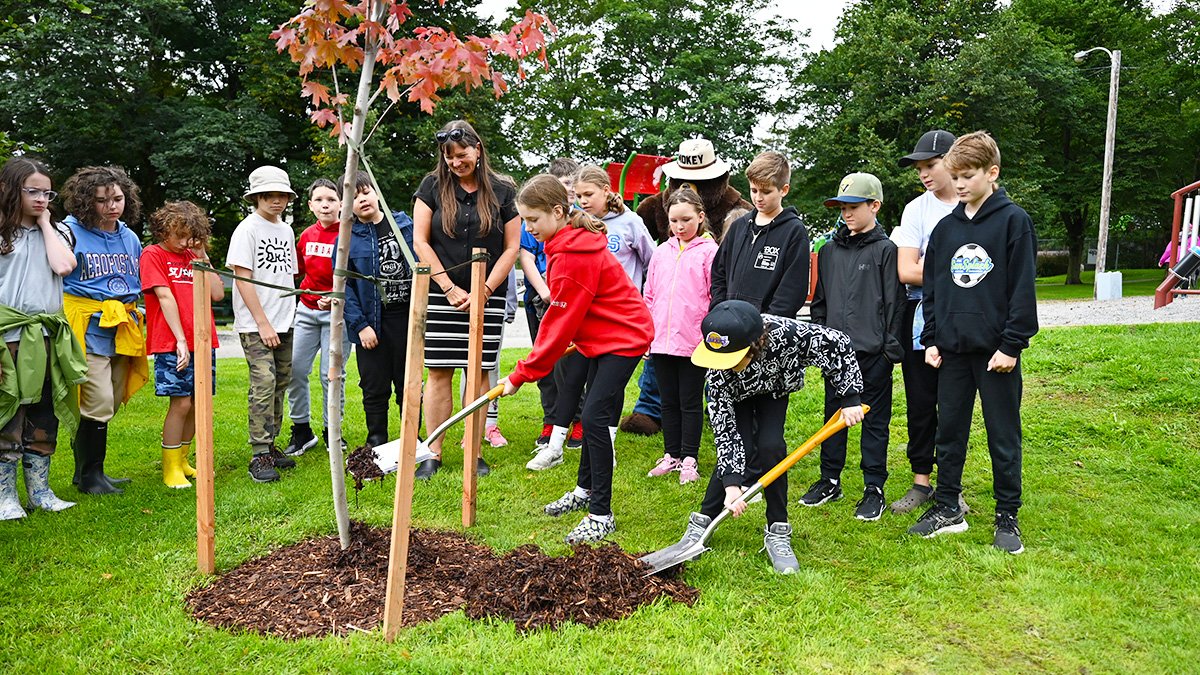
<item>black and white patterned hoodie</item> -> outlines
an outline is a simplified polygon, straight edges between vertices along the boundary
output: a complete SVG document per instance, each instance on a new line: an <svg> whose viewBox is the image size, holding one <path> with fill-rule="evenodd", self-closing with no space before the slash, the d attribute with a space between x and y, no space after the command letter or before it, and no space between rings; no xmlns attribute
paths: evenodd
<svg viewBox="0 0 1200 675"><path fill-rule="evenodd" d="M725 487L741 484L746 470L746 454L745 443L738 430L734 404L756 396L770 394L777 398L788 396L804 387L805 367L812 366L820 368L825 378L831 381L844 407L859 405L863 386L862 377L850 339L840 331L790 318L764 314L763 319L767 342L763 350L743 371L725 370L710 370L707 375L708 408L717 454L717 473Z"/></svg>

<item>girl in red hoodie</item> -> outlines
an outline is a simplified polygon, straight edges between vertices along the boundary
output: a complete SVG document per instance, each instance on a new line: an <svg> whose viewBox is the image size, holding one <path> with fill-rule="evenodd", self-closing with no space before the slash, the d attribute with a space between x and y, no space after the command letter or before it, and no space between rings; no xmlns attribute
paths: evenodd
<svg viewBox="0 0 1200 675"><path fill-rule="evenodd" d="M604 224L584 212L571 209L566 190L556 177L541 174L528 181L518 193L515 204L528 232L545 245L551 299L529 358L519 361L511 375L504 379L504 396L512 395L524 384L549 375L556 361L573 342L586 370L586 392L581 417L584 436L576 488L543 508L547 514L555 517L586 508L589 514L565 537L568 544L599 541L616 529L611 506L614 431L622 409L626 384L653 339L652 319L642 297L609 249Z"/></svg>

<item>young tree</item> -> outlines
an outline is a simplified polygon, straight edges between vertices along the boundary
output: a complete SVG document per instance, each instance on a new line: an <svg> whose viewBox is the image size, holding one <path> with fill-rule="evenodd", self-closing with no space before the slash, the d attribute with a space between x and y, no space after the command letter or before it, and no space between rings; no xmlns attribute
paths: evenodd
<svg viewBox="0 0 1200 675"><path fill-rule="evenodd" d="M501 96L508 86L503 74L492 66L493 57L504 56L518 62L528 58L545 59L543 26L550 27L544 16L528 12L504 34L461 38L442 27L415 27L408 30L406 25L412 15L407 2L400 0L309 0L302 11L271 33L279 50L284 51L299 65L303 96L311 101L311 120L320 127L327 127L347 146L343 193L352 196L355 174L359 168L368 111L381 94L394 104L404 98L430 113L441 99L441 89L461 86L471 89L489 85L496 97ZM342 548L349 546L349 529L341 449L341 414L339 396L335 394L329 398L330 460L334 505ZM342 302L335 302L332 309L330 346L331 362L331 392L340 392L344 357L341 346L344 327ZM343 199L335 269L346 270L352 220L352 198ZM340 91L337 68L360 73L348 123L343 110L352 105L348 93ZM332 74L333 89L315 79L314 74L328 68ZM346 277L334 274L334 293L344 292ZM375 78L377 66L383 71L377 83Z"/></svg>

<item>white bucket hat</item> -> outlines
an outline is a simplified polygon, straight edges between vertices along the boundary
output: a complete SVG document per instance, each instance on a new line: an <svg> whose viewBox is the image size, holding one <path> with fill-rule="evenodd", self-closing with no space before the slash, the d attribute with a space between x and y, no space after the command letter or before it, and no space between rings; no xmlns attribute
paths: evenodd
<svg viewBox="0 0 1200 675"><path fill-rule="evenodd" d="M242 196L245 201L254 204L255 200L251 199L252 195L271 192L278 192L290 194L295 199L296 193L292 190L287 172L277 167L268 165L256 168L249 176L249 190Z"/></svg>
<svg viewBox="0 0 1200 675"><path fill-rule="evenodd" d="M716 157L713 143L703 138L694 138L681 142L676 160L662 166L662 171L668 178L691 180L704 180L718 177L730 172L730 165Z"/></svg>

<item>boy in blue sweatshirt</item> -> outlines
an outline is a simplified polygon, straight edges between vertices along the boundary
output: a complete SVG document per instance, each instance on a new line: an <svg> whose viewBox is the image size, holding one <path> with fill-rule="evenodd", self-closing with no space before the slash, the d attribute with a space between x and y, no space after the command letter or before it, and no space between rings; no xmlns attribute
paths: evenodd
<svg viewBox="0 0 1200 675"><path fill-rule="evenodd" d="M1022 438L1020 414L1022 387L1019 355L1038 330L1034 282L1036 242L1032 219L995 184L1000 171L1000 152L992 136L981 130L956 139L944 159L960 203L934 230L926 252L923 343L926 347L926 363L939 369L938 390L939 421L934 444L939 474L934 504L908 532L924 537L965 531L968 527L958 501L975 396L979 392L992 464L996 509L994 547L1015 555L1024 551L1016 513L1021 505L1021 472Z"/></svg>

